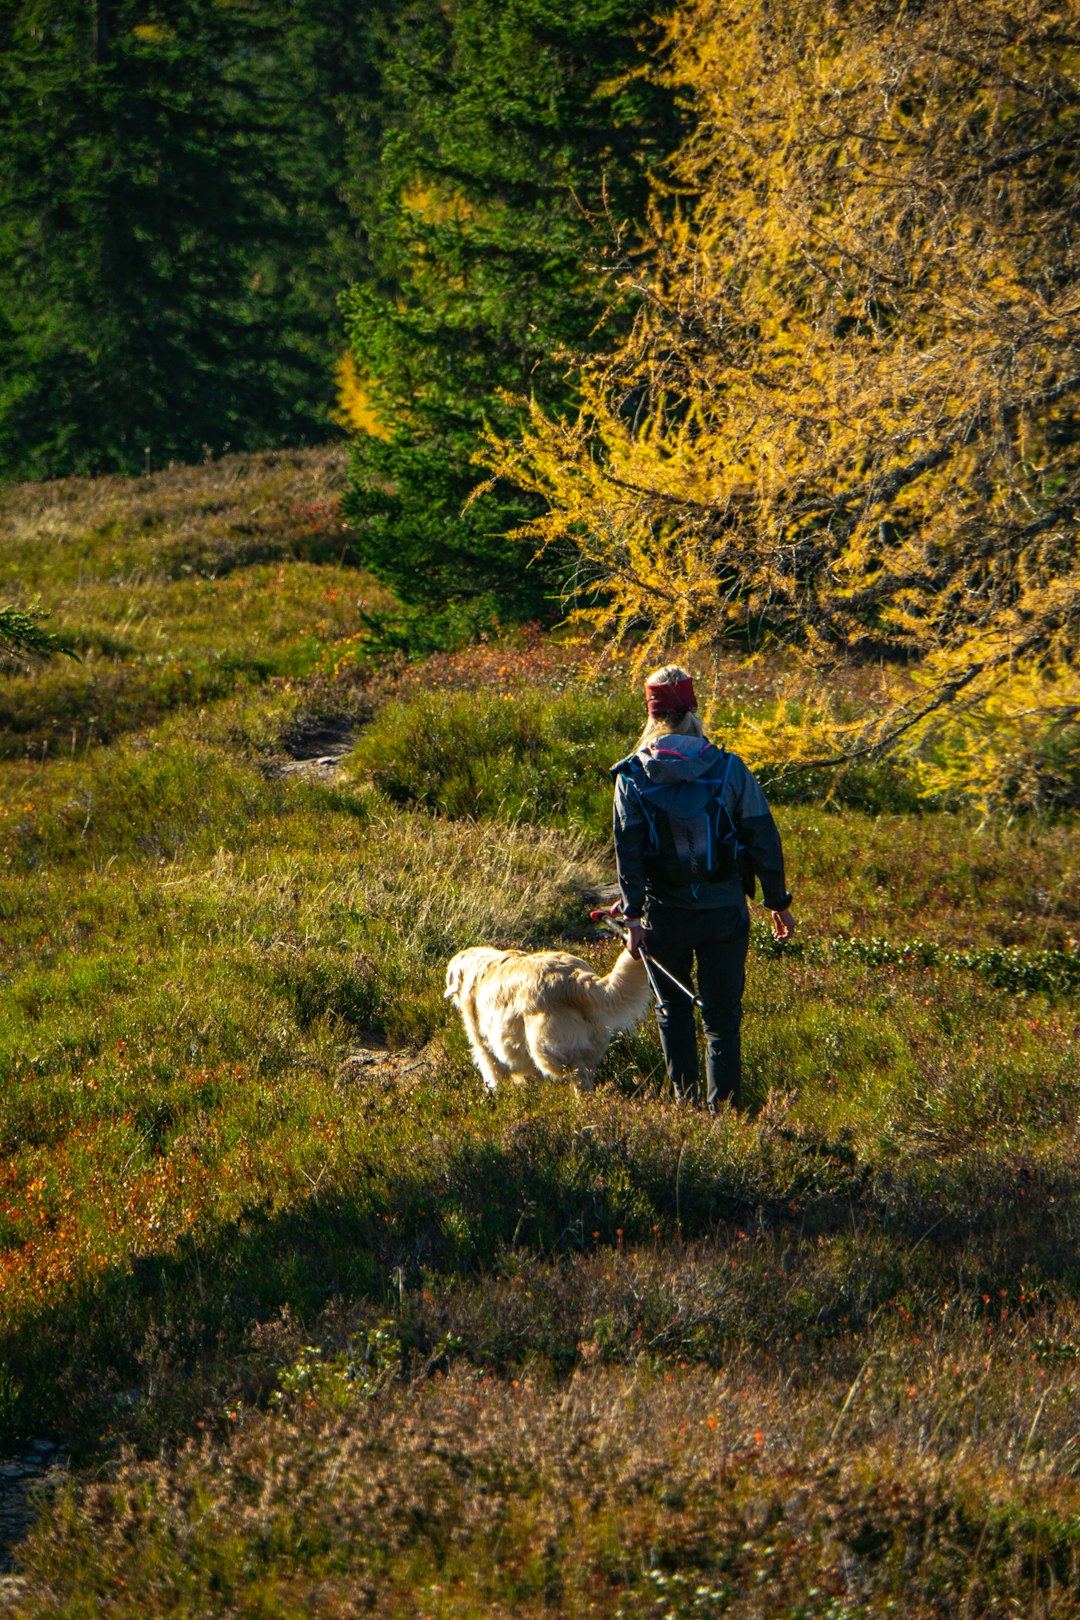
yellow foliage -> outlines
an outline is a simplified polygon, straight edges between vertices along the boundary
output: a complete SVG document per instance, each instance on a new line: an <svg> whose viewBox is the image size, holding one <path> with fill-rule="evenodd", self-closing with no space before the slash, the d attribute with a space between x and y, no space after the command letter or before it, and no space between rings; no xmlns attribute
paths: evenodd
<svg viewBox="0 0 1080 1620"><path fill-rule="evenodd" d="M336 368L337 392L337 407L334 420L356 432L383 439L390 438L390 431L380 419L364 381L358 371L351 352L346 352L339 361Z"/></svg>
<svg viewBox="0 0 1080 1620"><path fill-rule="evenodd" d="M968 8L937 0L916 8L853 7L841 0L686 0L669 21L665 75L694 115L690 134L656 187L644 238L625 262L622 287L638 300L633 330L613 356L582 360L578 415L553 419L534 405L517 443L488 438L481 460L545 499L547 511L520 531L527 544L577 549L595 590L578 617L611 638L635 635L642 664L678 643L693 651L732 635L787 644L816 672L838 661L871 658L894 670L891 707L853 727L804 710L761 742L780 754L914 752L929 784L987 794L996 780L1033 785L1051 726L1074 726L1079 715L1080 593L1075 517L1080 498L1080 278L1074 265L1080 118L1080 1L988 0Z"/></svg>
<svg viewBox="0 0 1080 1620"><path fill-rule="evenodd" d="M466 221L476 218L478 211L474 202L459 191L448 188L440 188L430 179L424 180L416 179L403 189L401 197L402 206L428 224L442 224L459 225Z"/></svg>

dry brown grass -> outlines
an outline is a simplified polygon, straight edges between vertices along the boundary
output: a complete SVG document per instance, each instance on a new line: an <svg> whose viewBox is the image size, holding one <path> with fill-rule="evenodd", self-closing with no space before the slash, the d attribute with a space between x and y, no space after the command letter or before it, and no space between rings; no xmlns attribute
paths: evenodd
<svg viewBox="0 0 1080 1620"><path fill-rule="evenodd" d="M718 1372L590 1367L590 1345L570 1381L557 1385L542 1376L501 1379L467 1366L382 1389L372 1367L357 1363L336 1404L304 1395L284 1418L247 1416L237 1433L190 1442L172 1464L128 1462L111 1481L70 1496L24 1551L30 1584L16 1612L44 1616L87 1612L95 1601L117 1615L606 1615L794 1617L1062 1617L1076 1614L1080 1559L1074 1531L1080 1488L1057 1464L1074 1439L1072 1391L1061 1372L1002 1378L979 1338L962 1345L952 1335L918 1361L888 1348L823 1373L746 1354Z"/></svg>

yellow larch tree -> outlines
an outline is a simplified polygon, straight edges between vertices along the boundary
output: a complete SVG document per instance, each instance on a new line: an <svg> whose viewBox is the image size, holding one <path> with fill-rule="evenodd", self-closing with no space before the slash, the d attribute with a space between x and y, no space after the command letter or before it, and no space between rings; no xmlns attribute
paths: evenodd
<svg viewBox="0 0 1080 1620"><path fill-rule="evenodd" d="M819 680L841 660L881 661L893 696L879 711L840 726L823 703L758 735L757 758L864 757L907 748L930 788L1031 797L1076 792L1080 707L1080 565L1076 544L1080 445L1080 0L926 0L897 7L858 0L689 0L670 18L664 70L692 113L691 133L656 186L647 232L621 262L621 286L639 301L633 331L612 357L581 361L582 407L571 419L534 410L520 440L487 443L485 461L545 497L547 512L520 532L533 546L572 548L594 628L619 638L632 631L643 663L675 643L700 651L736 634L754 646L785 644Z"/></svg>

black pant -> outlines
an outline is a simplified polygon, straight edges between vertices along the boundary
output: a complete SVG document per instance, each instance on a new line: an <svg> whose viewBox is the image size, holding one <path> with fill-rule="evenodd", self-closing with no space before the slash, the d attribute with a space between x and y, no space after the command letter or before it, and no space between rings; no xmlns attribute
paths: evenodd
<svg viewBox="0 0 1080 1620"><path fill-rule="evenodd" d="M695 958L697 967L697 993L701 1001L706 1041L706 1105L713 1110L726 1099L740 1106L741 1058L740 1024L749 936L749 915L746 907L730 906L693 910L652 906L649 911L644 947L653 960L690 988ZM697 1100L698 1062L693 1006L689 998L671 984L661 972L653 972L662 1001L656 1016L666 1067L677 1097Z"/></svg>

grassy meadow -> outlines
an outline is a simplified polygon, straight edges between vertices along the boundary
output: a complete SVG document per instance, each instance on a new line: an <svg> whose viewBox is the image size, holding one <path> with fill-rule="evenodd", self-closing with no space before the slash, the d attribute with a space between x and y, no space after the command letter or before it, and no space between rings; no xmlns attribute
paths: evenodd
<svg viewBox="0 0 1080 1620"><path fill-rule="evenodd" d="M4 594L40 597L82 658L0 676L0 1456L45 1437L66 1447L70 1469L44 1486L0 1594L0 1612L30 1616L732 1616L773 1620L1074 1615L1080 1612L1080 884L1076 820L994 820L921 808L887 772L853 781L828 800L785 793L778 808L801 935L775 947L757 910L745 1007L746 1114L712 1120L671 1107L651 1023L610 1050L596 1094L510 1088L488 1103L442 989L445 959L466 943L561 944L608 966L616 949L587 925L588 896L612 880L609 764L633 743L641 712L625 668L529 631L414 664L375 665L361 617L393 606L353 565L336 505L342 458L332 451L240 458L146 478L27 486L4 491ZM783 671L731 662L719 669L717 722L784 701ZM294 768L309 738L355 731L339 767Z"/></svg>

